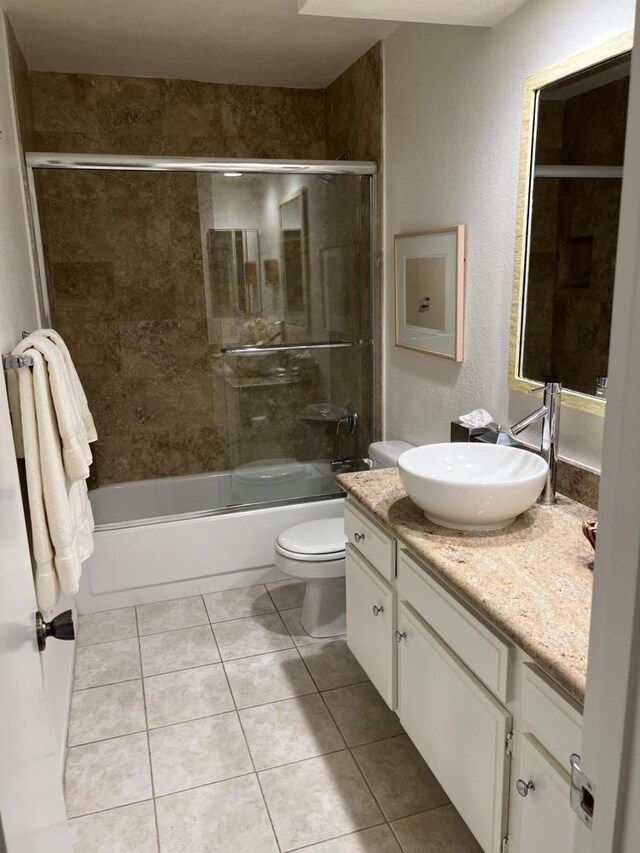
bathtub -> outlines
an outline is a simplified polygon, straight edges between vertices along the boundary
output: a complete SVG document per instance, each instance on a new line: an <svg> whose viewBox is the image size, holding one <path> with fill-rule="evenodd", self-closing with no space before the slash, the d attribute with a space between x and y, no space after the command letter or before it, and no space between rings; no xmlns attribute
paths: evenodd
<svg viewBox="0 0 640 853"><path fill-rule="evenodd" d="M96 523L94 553L85 564L77 601L79 613L88 613L284 579L273 565L274 541L283 528L305 521L342 515L344 497L336 488L329 464L322 462L297 463L293 460L265 460L236 470L103 486L89 493Z"/></svg>

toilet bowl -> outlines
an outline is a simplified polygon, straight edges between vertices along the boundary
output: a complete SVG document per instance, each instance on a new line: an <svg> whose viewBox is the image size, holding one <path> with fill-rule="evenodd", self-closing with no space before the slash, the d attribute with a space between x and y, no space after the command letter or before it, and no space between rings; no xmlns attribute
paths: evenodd
<svg viewBox="0 0 640 853"><path fill-rule="evenodd" d="M308 521L283 530L276 540L275 553L275 565L282 572L306 582L301 618L302 627L311 636L320 638L340 635L346 633L345 558L345 541L343 517Z"/></svg>
<svg viewBox="0 0 640 853"><path fill-rule="evenodd" d="M330 637L346 633L346 605L345 576L346 572L344 520L340 517L310 521L287 528L277 537L275 551L275 565L282 572L307 583L302 607L301 622L303 629L313 637ZM369 454L372 469L395 466L400 454L414 446L402 441L385 441L369 444Z"/></svg>

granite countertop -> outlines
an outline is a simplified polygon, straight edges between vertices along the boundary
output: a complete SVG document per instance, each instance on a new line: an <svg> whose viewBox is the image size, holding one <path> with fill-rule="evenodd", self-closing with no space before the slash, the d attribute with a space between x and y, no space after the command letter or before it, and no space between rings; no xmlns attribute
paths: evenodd
<svg viewBox="0 0 640 853"><path fill-rule="evenodd" d="M592 588L593 550L581 532L581 521L595 517L592 509L560 496L555 507L535 505L504 530L479 533L470 533L446 529L429 522L403 490L396 468L381 471L341 474L336 478L340 486L371 513L464 599L529 655L552 678L579 702L583 704L586 679Z"/></svg>

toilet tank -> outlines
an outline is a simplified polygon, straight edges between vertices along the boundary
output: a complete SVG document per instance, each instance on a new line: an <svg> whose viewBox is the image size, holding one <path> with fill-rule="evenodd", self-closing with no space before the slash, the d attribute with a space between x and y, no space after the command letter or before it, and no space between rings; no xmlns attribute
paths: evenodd
<svg viewBox="0 0 640 853"><path fill-rule="evenodd" d="M410 449L415 446L405 441L382 441L380 442L375 442L369 445L369 456L372 462L372 469L378 469L395 467L399 456L405 451Z"/></svg>

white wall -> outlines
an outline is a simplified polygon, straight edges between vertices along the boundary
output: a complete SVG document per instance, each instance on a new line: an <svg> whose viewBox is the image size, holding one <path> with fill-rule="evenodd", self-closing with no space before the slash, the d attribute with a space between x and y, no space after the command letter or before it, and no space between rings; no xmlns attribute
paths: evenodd
<svg viewBox="0 0 640 853"><path fill-rule="evenodd" d="M449 440L449 421L478 405L488 409L499 420L513 421L536 406L536 399L508 392L508 350L522 102L525 77L633 27L634 0L534 0L492 29L405 24L389 37L384 46L385 94L385 359L385 436L421 443ZM394 336L393 234L463 223L467 226L465 358L461 365L395 347ZM562 408L561 455L599 469L603 419Z"/></svg>
<svg viewBox="0 0 640 853"><path fill-rule="evenodd" d="M0 8L0 352L5 353L11 350L19 340L22 330L34 331L39 325L34 273L24 191L19 140L12 91L9 53L5 19ZM63 762L74 655L74 642L60 643L50 642L42 658L43 678L50 711L59 746L61 766ZM70 607L72 602L61 600L56 612Z"/></svg>

